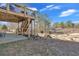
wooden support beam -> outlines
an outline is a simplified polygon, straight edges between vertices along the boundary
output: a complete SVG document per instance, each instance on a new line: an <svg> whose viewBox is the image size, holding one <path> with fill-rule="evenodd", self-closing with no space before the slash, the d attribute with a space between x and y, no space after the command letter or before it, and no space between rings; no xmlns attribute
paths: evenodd
<svg viewBox="0 0 79 59"><path fill-rule="evenodd" d="M38 35L39 29L39 21L38 16L35 12L35 19L37 22L36 21L37 25L37 30L36 35Z"/></svg>
<svg viewBox="0 0 79 59"><path fill-rule="evenodd" d="M16 33L18 36L19 29L17 26ZM18 26L18 23L17 24Z"/></svg>
<svg viewBox="0 0 79 59"><path fill-rule="evenodd" d="M33 27L32 26L32 20L31 23L31 34L33 34L32 31Z"/></svg>
<svg viewBox="0 0 79 59"><path fill-rule="evenodd" d="M19 33L19 28L20 30L19 25L19 21L17 19L17 26L18 24L16 31L17 36Z"/></svg>
<svg viewBox="0 0 79 59"><path fill-rule="evenodd" d="M21 26L21 32L23 36L24 34L24 32L22 27ZM24 23L24 21L21 22ZM23 24L22 23L22 25L23 25Z"/></svg>
<svg viewBox="0 0 79 59"><path fill-rule="evenodd" d="M37 24L37 28L38 32L37 30L37 35L38 35L40 27L39 29L39 20L38 20Z"/></svg>
<svg viewBox="0 0 79 59"><path fill-rule="evenodd" d="M24 7L24 14L26 17L26 7Z"/></svg>
<svg viewBox="0 0 79 59"><path fill-rule="evenodd" d="M18 23L18 28L17 31L18 29L17 35L19 31L19 21Z"/></svg>
<svg viewBox="0 0 79 59"><path fill-rule="evenodd" d="M8 2L6 5L6 10L9 11L10 9L10 4Z"/></svg>
<svg viewBox="0 0 79 59"><path fill-rule="evenodd" d="M35 19L34 21L34 36L35 34Z"/></svg>
<svg viewBox="0 0 79 59"><path fill-rule="evenodd" d="M30 20L32 19L28 18L28 37L30 37L30 33L31 35L29 26L30 24Z"/></svg>

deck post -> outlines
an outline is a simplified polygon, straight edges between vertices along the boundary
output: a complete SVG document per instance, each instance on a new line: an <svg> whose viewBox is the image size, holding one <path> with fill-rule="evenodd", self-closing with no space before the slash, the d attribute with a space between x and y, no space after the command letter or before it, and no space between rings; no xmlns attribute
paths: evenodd
<svg viewBox="0 0 79 59"><path fill-rule="evenodd" d="M34 21L34 36L35 34L35 19Z"/></svg>
<svg viewBox="0 0 79 59"><path fill-rule="evenodd" d="M19 22L16 24L18 25L16 31L17 36L18 35L19 29Z"/></svg>
<svg viewBox="0 0 79 59"><path fill-rule="evenodd" d="M23 36L24 35L23 28L21 28L21 32ZM22 23L24 22L23 20Z"/></svg>
<svg viewBox="0 0 79 59"><path fill-rule="evenodd" d="M30 37L30 30L29 26L30 22L30 18L28 18L28 37Z"/></svg>
<svg viewBox="0 0 79 59"><path fill-rule="evenodd" d="M24 6L24 16L26 16L26 8Z"/></svg>
<svg viewBox="0 0 79 59"><path fill-rule="evenodd" d="M7 3L6 6L6 10L9 11L10 9L9 3Z"/></svg>
<svg viewBox="0 0 79 59"><path fill-rule="evenodd" d="M18 33L16 34L19 34L19 20L18 23Z"/></svg>
<svg viewBox="0 0 79 59"><path fill-rule="evenodd" d="M37 22L38 25L37 30L38 28L37 34L38 36L39 30L39 19Z"/></svg>
<svg viewBox="0 0 79 59"><path fill-rule="evenodd" d="M31 23L31 36L32 34L32 21Z"/></svg>
<svg viewBox="0 0 79 59"><path fill-rule="evenodd" d="M37 14L35 14L37 22L37 30L36 35L38 35L39 29L39 20Z"/></svg>

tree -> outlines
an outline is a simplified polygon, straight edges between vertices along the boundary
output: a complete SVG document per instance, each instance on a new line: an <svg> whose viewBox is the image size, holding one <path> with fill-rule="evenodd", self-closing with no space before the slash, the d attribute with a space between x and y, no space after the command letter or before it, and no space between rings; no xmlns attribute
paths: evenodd
<svg viewBox="0 0 79 59"><path fill-rule="evenodd" d="M2 30L7 30L9 28L5 25L3 25L2 28Z"/></svg>
<svg viewBox="0 0 79 59"><path fill-rule="evenodd" d="M65 24L67 28L71 28L74 27L74 23L73 25L72 20L71 22L70 20L65 23Z"/></svg>
<svg viewBox="0 0 79 59"><path fill-rule="evenodd" d="M0 25L0 31L2 29L2 25Z"/></svg>
<svg viewBox="0 0 79 59"><path fill-rule="evenodd" d="M62 28L64 28L65 27L64 22L60 22L59 26Z"/></svg>
<svg viewBox="0 0 79 59"><path fill-rule="evenodd" d="M64 24L63 22L56 22L55 24L54 22L54 27L56 28L60 28L65 25Z"/></svg>
<svg viewBox="0 0 79 59"><path fill-rule="evenodd" d="M74 25L76 26L74 27L79 28L79 23Z"/></svg>

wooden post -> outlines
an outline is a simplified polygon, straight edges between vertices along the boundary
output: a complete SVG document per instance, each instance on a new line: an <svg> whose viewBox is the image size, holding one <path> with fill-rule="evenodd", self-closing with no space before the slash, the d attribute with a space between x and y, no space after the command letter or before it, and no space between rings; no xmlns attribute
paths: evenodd
<svg viewBox="0 0 79 59"><path fill-rule="evenodd" d="M19 22L16 24L18 25L16 31L17 36L19 32Z"/></svg>
<svg viewBox="0 0 79 59"><path fill-rule="evenodd" d="M22 35L24 35L23 28L21 26L21 31ZM24 21L21 22L23 23ZM23 25L23 24L22 24L22 25Z"/></svg>
<svg viewBox="0 0 79 59"><path fill-rule="evenodd" d="M32 34L32 20L31 22L31 36Z"/></svg>
<svg viewBox="0 0 79 59"><path fill-rule="evenodd" d="M34 18L35 16L34 23L34 35L36 35L36 31L35 26L36 28L35 23L35 21L37 18L36 12L34 10Z"/></svg>
<svg viewBox="0 0 79 59"><path fill-rule="evenodd" d="M37 24L38 22L38 30L37 35L38 35L40 27L39 29L39 18Z"/></svg>
<svg viewBox="0 0 79 59"><path fill-rule="evenodd" d="M24 7L24 16L26 16L26 7Z"/></svg>
<svg viewBox="0 0 79 59"><path fill-rule="evenodd" d="M9 3L7 3L6 6L6 10L9 11L10 9Z"/></svg>
<svg viewBox="0 0 79 59"><path fill-rule="evenodd" d="M30 23L30 19L28 17L28 37L30 37L30 28L29 27Z"/></svg>
<svg viewBox="0 0 79 59"><path fill-rule="evenodd" d="M36 14L37 26L37 36L39 32L40 27L39 29L39 19L37 15Z"/></svg>
<svg viewBox="0 0 79 59"><path fill-rule="evenodd" d="M37 14L35 14L35 18L36 22L35 22L37 25L34 27L36 27L35 31L36 29L35 34L36 36L38 31L38 20Z"/></svg>
<svg viewBox="0 0 79 59"><path fill-rule="evenodd" d="M35 34L35 19L34 21L34 36Z"/></svg>
<svg viewBox="0 0 79 59"><path fill-rule="evenodd" d="M18 35L19 33L19 20L18 22Z"/></svg>

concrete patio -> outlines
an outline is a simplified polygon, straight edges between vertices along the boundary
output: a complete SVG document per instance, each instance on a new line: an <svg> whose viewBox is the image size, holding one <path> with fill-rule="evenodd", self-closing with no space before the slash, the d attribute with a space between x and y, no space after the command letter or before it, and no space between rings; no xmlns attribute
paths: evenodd
<svg viewBox="0 0 79 59"><path fill-rule="evenodd" d="M15 41L27 39L27 37L21 35L11 34L5 34L5 37L4 34L1 38L0 36L0 44L4 43L13 42Z"/></svg>

